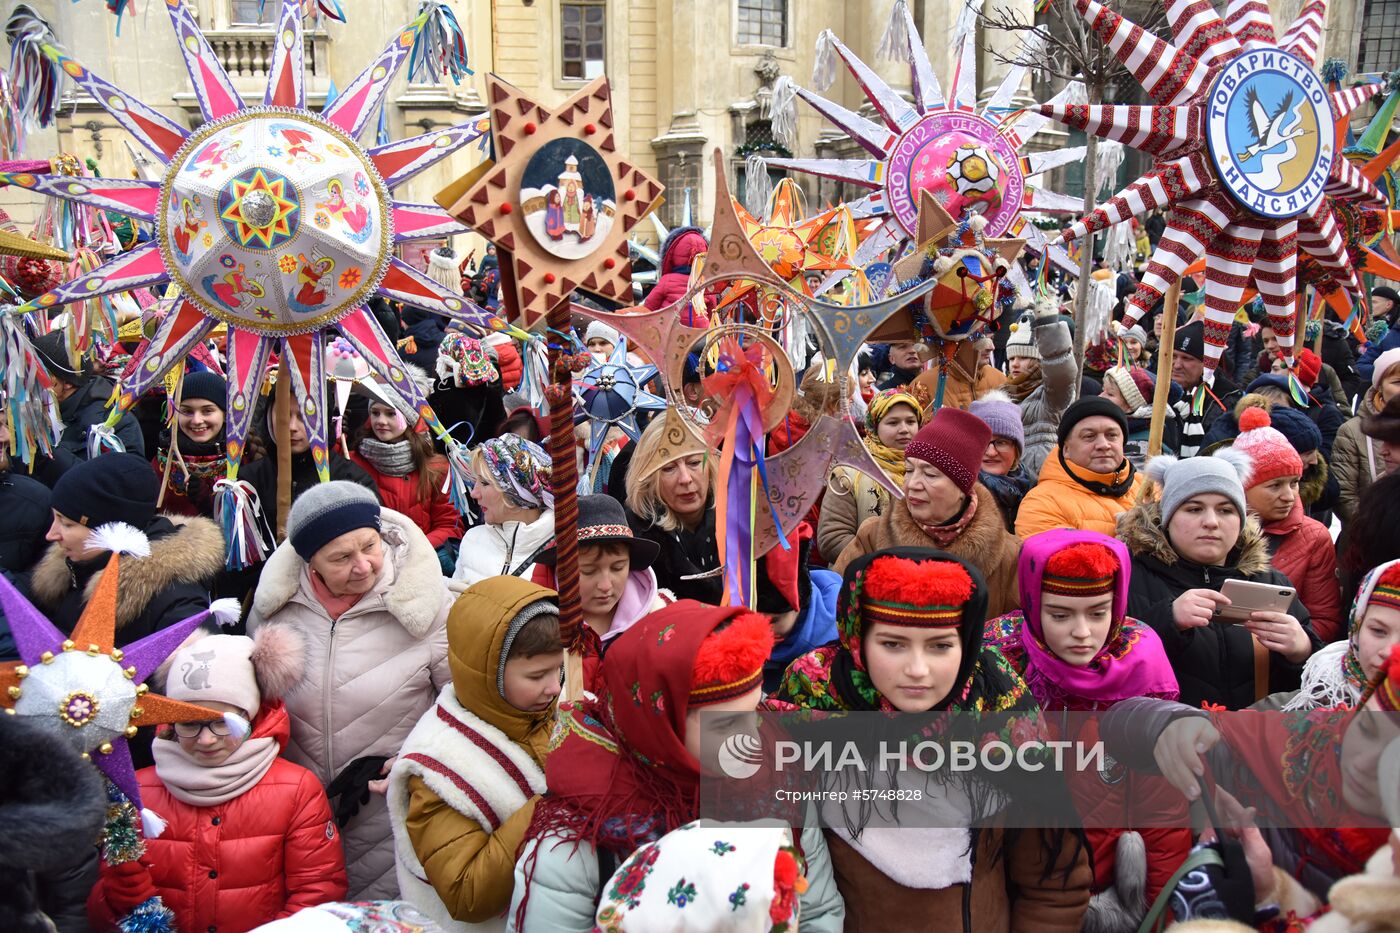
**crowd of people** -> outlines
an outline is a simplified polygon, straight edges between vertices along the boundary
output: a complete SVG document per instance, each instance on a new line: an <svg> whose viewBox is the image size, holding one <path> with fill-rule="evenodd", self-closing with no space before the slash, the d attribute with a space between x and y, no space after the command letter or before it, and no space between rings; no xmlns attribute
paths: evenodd
<svg viewBox="0 0 1400 933"><path fill-rule="evenodd" d="M705 381L689 376L632 439L614 429L598 454L579 442L589 484L577 496L581 633L562 632L556 590L555 487L545 419L524 394L524 347L501 333L482 339L383 302L374 312L410 361L435 412L468 449L471 513L453 508L444 449L417 413L371 376L356 382L323 465L298 414L262 400L240 473L273 519L280 487L278 444L290 444L291 494L283 538L261 562L230 569L214 489L227 470L225 377L193 363L169 398L160 389L114 425L125 453L89 450L88 429L104 421L121 359L73 358L60 332L37 340L63 425L51 454L11 461L7 425L0 421L0 569L66 637L73 632L111 557L92 546L94 530L118 521L144 532L150 552L122 558L116 607L119 645L161 631L226 596L242 607L230 626L207 625L183 644L152 688L222 714L223 719L143 731L131 742L145 804L167 823L138 859L111 865L90 843L16 864L19 838L0 846L0 873L14 888L5 929L135 930L156 897L181 931L476 928L541 933L680 930L898 931L924 927L918 916L961 931L1136 931L1159 898L1182 931L1204 918L1264 930L1376 930L1374 900L1341 896L1363 882L1391 924L1400 905L1400 723L1345 727L1366 768L1347 764L1340 745L1302 749L1279 734L1288 715L1397 711L1400 701L1400 312L1393 289L1370 296L1379 332L1362 342L1332 321L1300 335L1291 373L1262 311L1243 307L1212 382L1205 371L1204 325L1184 302L1171 346L1159 348L1163 311L1074 357L1074 320L1057 306L1032 308L944 360L919 341L866 346L849 375L806 360L793 409L768 439L769 452L789 446L822 415L853 418L880 478L841 465L786 545L756 559L751 607L726 600L719 452L686 426L676 404L707 410ZM1061 730L1065 714L1090 712L1119 769L1071 779L1065 805L1096 815L1092 828L867 826L868 812L835 803L799 826L700 823L706 730L740 727L759 711L1016 714ZM1327 791L1325 813L1362 813L1373 828L1258 830L1250 816L1203 832L1188 819L1205 762L1257 760L1269 737L1304 760L1253 761L1278 808L1297 805L1299 771ZM689 227L667 239L655 308L679 298L705 238ZM581 323L574 335L580 368L609 360L622 339L607 325ZM32 780L22 790L73 820L88 819L72 782ZM1225 621L1238 582L1269 584L1285 603ZM1204 849L1226 853L1193 898L1181 876ZM1154 397L1168 379L1160 456L1149 450ZM5 758L25 757L23 725L0 718ZM494 256L460 287L495 293ZM7 626L0 625L0 661L20 657ZM1144 808L1173 818L1137 826Z"/></svg>

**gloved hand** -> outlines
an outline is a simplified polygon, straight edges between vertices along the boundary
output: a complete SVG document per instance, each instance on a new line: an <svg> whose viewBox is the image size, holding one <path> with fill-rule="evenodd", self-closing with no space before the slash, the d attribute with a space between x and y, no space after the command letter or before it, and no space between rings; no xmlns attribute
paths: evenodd
<svg viewBox="0 0 1400 933"><path fill-rule="evenodd" d="M383 767L388 758L384 756L365 756L353 761L335 777L327 788L327 795L332 801L337 825L343 829L348 823L370 799L369 781L380 779Z"/></svg>
<svg viewBox="0 0 1400 933"><path fill-rule="evenodd" d="M124 917L146 901L158 894L149 871L138 859L114 865L108 864L103 874L103 890L107 903L119 917Z"/></svg>

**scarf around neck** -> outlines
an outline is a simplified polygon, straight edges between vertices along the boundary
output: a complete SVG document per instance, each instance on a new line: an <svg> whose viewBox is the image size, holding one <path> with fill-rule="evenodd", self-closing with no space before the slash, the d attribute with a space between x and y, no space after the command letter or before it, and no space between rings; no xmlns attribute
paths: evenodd
<svg viewBox="0 0 1400 933"><path fill-rule="evenodd" d="M253 788L268 771L279 755L280 743L274 735L258 735L263 729L255 727L255 732L238 747L228 759L213 768L201 765L188 755L178 741L158 739L152 745L156 774L172 796L184 803L200 807L216 806L237 798ZM265 711L256 725L262 726L268 715Z"/></svg>
<svg viewBox="0 0 1400 933"><path fill-rule="evenodd" d="M963 511L947 523L934 525L915 523L939 548L947 548L962 535L974 518L978 507L978 497L975 490L967 496Z"/></svg>
<svg viewBox="0 0 1400 933"><path fill-rule="evenodd" d="M905 474L905 455L903 451L886 445L879 441L874 434L867 436L864 440L864 445L883 470L897 483L902 487Z"/></svg>
<svg viewBox="0 0 1400 933"><path fill-rule="evenodd" d="M1113 484L1085 478L1074 471L1071 464L1065 458L1062 447L1056 447L1056 453L1060 464L1071 480L1100 496L1118 498L1124 495L1131 489L1136 476L1136 468L1126 457L1119 468L1110 476L1116 476L1126 470L1123 480ZM1093 476L1101 476L1109 474L1089 473Z"/></svg>
<svg viewBox="0 0 1400 933"><path fill-rule="evenodd" d="M389 476L402 477L413 472L414 466L411 448L407 439L389 443L382 442L372 437L365 437L360 441L358 452L379 472Z"/></svg>

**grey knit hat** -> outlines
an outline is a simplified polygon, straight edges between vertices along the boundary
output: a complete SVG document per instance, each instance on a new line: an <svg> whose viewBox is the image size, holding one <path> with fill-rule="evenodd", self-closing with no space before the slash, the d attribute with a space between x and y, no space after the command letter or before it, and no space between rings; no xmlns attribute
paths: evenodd
<svg viewBox="0 0 1400 933"><path fill-rule="evenodd" d="M508 658L515 639L527 624L536 618L552 615L559 616L559 610L556 602L546 599L541 599L528 604L510 620L501 648L497 668L497 688L500 695L504 700L504 677Z"/></svg>
<svg viewBox="0 0 1400 933"><path fill-rule="evenodd" d="M1131 338L1136 340L1145 347L1148 342L1147 335L1142 326L1135 323L1132 327L1128 328L1122 332L1121 337L1125 339Z"/></svg>
<svg viewBox="0 0 1400 933"><path fill-rule="evenodd" d="M324 546L341 535L363 528L381 529L380 503L373 493L356 483L345 481L333 481L316 485L302 494L293 502L287 521L287 539L300 557L307 562Z"/></svg>
<svg viewBox="0 0 1400 933"><path fill-rule="evenodd" d="M1160 503L1163 529L1168 526L1176 510L1193 496L1210 493L1218 494L1227 498L1235 505L1242 518L1246 513L1245 488L1252 472L1252 461L1244 452L1230 448L1224 448L1209 456L1198 456L1183 460L1168 456L1157 456L1147 462L1143 470L1148 477L1161 485Z"/></svg>

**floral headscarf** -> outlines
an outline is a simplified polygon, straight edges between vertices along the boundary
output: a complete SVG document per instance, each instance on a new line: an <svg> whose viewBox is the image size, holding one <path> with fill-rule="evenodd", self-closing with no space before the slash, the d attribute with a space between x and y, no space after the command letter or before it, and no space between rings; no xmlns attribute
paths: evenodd
<svg viewBox="0 0 1400 933"><path fill-rule="evenodd" d="M946 561L961 564L975 583L971 599L963 605L959 632L963 655L953 690L937 708L942 710L999 712L1036 708L1025 683L996 648L983 646L988 588L983 577L973 565L945 552L922 548L894 548L870 553L852 562L846 569L837 605L838 640L798 658L788 668L777 699L805 709L832 710L896 710L876 688L864 666L861 651L864 628L862 601L864 578L875 558L892 557L921 561Z"/></svg>
<svg viewBox="0 0 1400 933"><path fill-rule="evenodd" d="M439 378L445 379L451 376L457 386L473 386L488 385L499 380L500 375L488 352L479 341L460 332L450 332L444 336L439 347L436 367Z"/></svg>
<svg viewBox="0 0 1400 933"><path fill-rule="evenodd" d="M902 484L905 470L904 463L904 452L884 444L878 439L878 424L896 404L908 405L914 412L918 426L922 426L925 420L923 407L924 403L906 386L898 386L876 393L868 404L866 419L868 431L864 443L876 461L893 479Z"/></svg>
<svg viewBox="0 0 1400 933"><path fill-rule="evenodd" d="M1362 622L1383 575L1400 564L1399 559L1386 562L1374 568L1364 577L1351 611L1348 641L1329 644L1311 656L1304 667L1300 689L1282 708L1292 710L1342 706L1353 708L1357 706L1367 687L1367 682L1358 652L1358 640Z"/></svg>
<svg viewBox="0 0 1400 933"><path fill-rule="evenodd" d="M554 498L551 485L552 462L549 454L537 444L512 433L484 441L477 449L481 454L482 461L507 500L518 508L533 509L554 509Z"/></svg>

